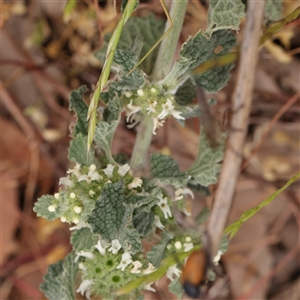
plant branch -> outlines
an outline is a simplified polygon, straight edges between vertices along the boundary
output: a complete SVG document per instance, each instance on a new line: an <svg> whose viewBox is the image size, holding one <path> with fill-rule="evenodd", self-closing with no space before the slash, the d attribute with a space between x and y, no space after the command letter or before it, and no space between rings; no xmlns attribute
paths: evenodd
<svg viewBox="0 0 300 300"><path fill-rule="evenodd" d="M174 21L174 27L169 33L163 40L159 49L157 58L152 75L152 81L157 81L161 80L167 76L171 69L176 49L181 31L188 1L186 0L181 0L179 1L173 0L172 5L170 11L170 19ZM165 33L168 31L171 25L168 21L165 28Z"/></svg>
<svg viewBox="0 0 300 300"><path fill-rule="evenodd" d="M247 10L245 30L241 48L241 54L237 80L233 100L233 111L235 112L232 119L232 130L229 137L228 144L220 177L219 184L216 194L214 204L208 225L208 231L211 237L212 257L217 253L223 233L234 193L243 155L244 142L247 130L248 120L250 112L252 99L252 93L255 68L258 56L258 48L265 5L265 1L249 1Z"/></svg>
<svg viewBox="0 0 300 300"><path fill-rule="evenodd" d="M157 81L162 79L170 72L172 65L178 41L182 26L186 8L187 4L187 0L176 1L174 0L172 3L170 14L170 18L174 21L174 27L169 33L162 41L159 51L158 55L152 75L152 80ZM145 116L141 123L140 130L138 131L134 149L131 160L131 168L135 171L140 171L138 172L146 171L147 163L147 159L151 142L153 130L153 119ZM169 30L170 26L169 22L166 22L165 33Z"/></svg>

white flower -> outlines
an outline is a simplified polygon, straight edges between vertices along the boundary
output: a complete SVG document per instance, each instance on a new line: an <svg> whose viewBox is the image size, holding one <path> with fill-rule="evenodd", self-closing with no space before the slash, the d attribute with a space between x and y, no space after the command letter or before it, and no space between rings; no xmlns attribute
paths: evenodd
<svg viewBox="0 0 300 300"><path fill-rule="evenodd" d="M155 271L156 270L154 266L149 262L148 264L148 268L143 270L142 269L142 273L146 275L147 274L149 274Z"/></svg>
<svg viewBox="0 0 300 300"><path fill-rule="evenodd" d="M182 245L180 241L176 241L174 245L177 250L180 250L182 247Z"/></svg>
<svg viewBox="0 0 300 300"><path fill-rule="evenodd" d="M162 110L160 114L158 115L158 119L162 119L166 118L170 114L177 119L183 119L185 118L180 115L182 113L180 112L175 110L171 99L169 98L168 97L166 103L162 105Z"/></svg>
<svg viewBox="0 0 300 300"><path fill-rule="evenodd" d="M82 207L75 205L73 208L74 212L78 214L82 212Z"/></svg>
<svg viewBox="0 0 300 300"><path fill-rule="evenodd" d="M48 211L53 212L56 210L56 206L55 205L51 205L49 206L48 207Z"/></svg>
<svg viewBox="0 0 300 300"><path fill-rule="evenodd" d="M139 269L141 268L142 264L140 261L134 261L133 263L132 261L133 267L130 272L130 273L135 274L137 274L141 272Z"/></svg>
<svg viewBox="0 0 300 300"><path fill-rule="evenodd" d="M158 199L160 199L160 202L156 204L160 207L164 214L165 219L167 219L167 218L172 216L172 214L170 210L170 208L168 204L168 200L167 197L163 198L161 197L163 196L158 196Z"/></svg>
<svg viewBox="0 0 300 300"><path fill-rule="evenodd" d="M90 189L89 194L92 198L95 194L96 193L92 190L91 191Z"/></svg>
<svg viewBox="0 0 300 300"><path fill-rule="evenodd" d="M156 129L163 126L163 125L165 121L166 120L158 120L157 116L156 118L155 116L153 119L153 134L156 135Z"/></svg>
<svg viewBox="0 0 300 300"><path fill-rule="evenodd" d="M187 252L191 250L192 248L193 250L194 244L192 243L185 243L183 244L184 250L184 252Z"/></svg>
<svg viewBox="0 0 300 300"><path fill-rule="evenodd" d="M55 193L54 196L54 198L58 200L60 198L60 194L59 193Z"/></svg>
<svg viewBox="0 0 300 300"><path fill-rule="evenodd" d="M132 103L132 99L129 104L127 106L127 114L126 112L127 119L126 117L127 122L129 122L131 115L132 115L141 110L141 107L133 105Z"/></svg>
<svg viewBox="0 0 300 300"><path fill-rule="evenodd" d="M192 191L191 190L187 188L183 188L183 189L180 188L176 190L175 193L175 201L183 199L183 197L185 194L189 194L194 200L194 195Z"/></svg>
<svg viewBox="0 0 300 300"><path fill-rule="evenodd" d="M107 250L110 252L112 252L112 254L117 254L120 249L121 249L121 245L118 239L114 239L116 240L112 240L111 245L111 247Z"/></svg>
<svg viewBox="0 0 300 300"><path fill-rule="evenodd" d="M171 250L173 246L171 245L173 244L168 244L167 247L168 250Z"/></svg>
<svg viewBox="0 0 300 300"><path fill-rule="evenodd" d="M61 223L62 221L63 223L66 222L66 218L67 217L63 216L59 219L61 219Z"/></svg>
<svg viewBox="0 0 300 300"><path fill-rule="evenodd" d="M172 281L175 279L174 276L174 275L178 277L179 277L181 272L176 266L176 264L172 266L168 269L168 270L166 274L168 278Z"/></svg>
<svg viewBox="0 0 300 300"><path fill-rule="evenodd" d="M76 197L76 194L73 192L70 193L70 198L73 199L77 198Z"/></svg>
<svg viewBox="0 0 300 300"><path fill-rule="evenodd" d="M77 163L73 169L70 169L66 172L69 174L74 174L78 179L79 175L80 177L81 175L80 171L81 165Z"/></svg>
<svg viewBox="0 0 300 300"><path fill-rule="evenodd" d="M78 177L78 181L86 181L88 183L92 183L90 182L96 180L98 181L102 179L102 177L96 170L96 166L93 164L89 167L89 171L87 175L85 174L82 175Z"/></svg>
<svg viewBox="0 0 300 300"><path fill-rule="evenodd" d="M110 164L109 163L105 169L103 169L103 171L106 175L108 178L112 178L114 167L114 165Z"/></svg>
<svg viewBox="0 0 300 300"><path fill-rule="evenodd" d="M79 221L79 223L75 226L69 228L69 230L77 230L83 228L91 228L91 226L87 223L86 223L83 221Z"/></svg>
<svg viewBox="0 0 300 300"><path fill-rule="evenodd" d="M122 259L120 263L117 267L117 269L121 269L123 272L127 266L132 263L132 258L130 254L131 253L126 252L122 254Z"/></svg>
<svg viewBox="0 0 300 300"><path fill-rule="evenodd" d="M147 106L146 110L148 113L148 114L152 112L153 113L157 112L156 111L155 108L157 104L157 103L156 99L155 101L151 100L153 101L149 101L150 103L148 107Z"/></svg>
<svg viewBox="0 0 300 300"><path fill-rule="evenodd" d="M126 163L125 165L121 166L119 166L118 173L121 177L125 177L123 176L130 170L130 166Z"/></svg>
<svg viewBox="0 0 300 300"><path fill-rule="evenodd" d="M130 98L133 94L133 93L129 91L125 91L124 94L127 98Z"/></svg>
<svg viewBox="0 0 300 300"><path fill-rule="evenodd" d="M70 188L74 186L74 182L72 180L71 181L69 177L61 177L59 180L59 185L64 185L66 187L70 187Z"/></svg>
<svg viewBox="0 0 300 300"><path fill-rule="evenodd" d="M155 215L155 218L154 223L156 227L163 230L165 227L161 222L159 216Z"/></svg>
<svg viewBox="0 0 300 300"><path fill-rule="evenodd" d="M80 262L78 265L79 269L82 270L86 270L86 268L83 262Z"/></svg>
<svg viewBox="0 0 300 300"><path fill-rule="evenodd" d="M188 235L185 239L186 242L191 242L192 240L193 239L189 236Z"/></svg>
<svg viewBox="0 0 300 300"><path fill-rule="evenodd" d="M84 257L89 259L93 259L94 258L94 254L91 252L81 250L81 251L76 253L75 263L76 262L77 262L79 258L80 257Z"/></svg>
<svg viewBox="0 0 300 300"><path fill-rule="evenodd" d="M156 93L157 91L157 89L153 87L150 89L151 94L152 93Z"/></svg>
<svg viewBox="0 0 300 300"><path fill-rule="evenodd" d="M155 282L151 282L153 283L150 283L146 285L145 285L144 289L149 291L156 292L156 290L152 287L150 286Z"/></svg>
<svg viewBox="0 0 300 300"><path fill-rule="evenodd" d="M182 112L176 111L177 110L173 110L170 112L173 117L179 120L183 120L186 119L182 116L181 115Z"/></svg>
<svg viewBox="0 0 300 300"><path fill-rule="evenodd" d="M127 188L130 190L137 187L141 187L143 182L142 179L141 180L138 176L136 179L135 177L131 183L127 185Z"/></svg>
<svg viewBox="0 0 300 300"><path fill-rule="evenodd" d="M95 164L91 164L89 168L89 171L94 172L95 172L97 168Z"/></svg>
<svg viewBox="0 0 300 300"><path fill-rule="evenodd" d="M106 248L107 248L109 244L105 241L98 240L97 244L94 246L93 247L97 249L100 253L103 257L104 256L106 252Z"/></svg>
<svg viewBox="0 0 300 300"><path fill-rule="evenodd" d="M221 250L218 250L218 252L216 256L214 257L213 262L215 265L218 265L221 257L223 253Z"/></svg>
<svg viewBox="0 0 300 300"><path fill-rule="evenodd" d="M142 89L138 89L137 92L137 93L141 98L144 94L144 91Z"/></svg>
<svg viewBox="0 0 300 300"><path fill-rule="evenodd" d="M168 97L166 103L165 102L162 106L162 110L160 114L158 116L159 119L163 119L167 116L168 116L170 112L174 109L174 106L172 102Z"/></svg>
<svg viewBox="0 0 300 300"><path fill-rule="evenodd" d="M78 224L79 223L79 219L76 217L75 216L72 220L72 221L74 224Z"/></svg>
<svg viewBox="0 0 300 300"><path fill-rule="evenodd" d="M82 281L79 287L76 291L76 292L81 293L82 297L85 293L86 298L89 299L90 299L90 295L92 286L94 284L93 280L89 280L87 279Z"/></svg>

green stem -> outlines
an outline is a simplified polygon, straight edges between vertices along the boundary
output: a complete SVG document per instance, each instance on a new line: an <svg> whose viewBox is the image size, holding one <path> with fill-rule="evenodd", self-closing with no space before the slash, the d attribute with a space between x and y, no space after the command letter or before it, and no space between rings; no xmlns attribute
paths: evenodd
<svg viewBox="0 0 300 300"><path fill-rule="evenodd" d="M172 5L170 12L170 17L174 22L174 27L170 32L162 41L159 51L158 55L152 75L152 80L153 82L161 80L170 72L173 62L173 60L177 46L185 14L187 4L188 0L181 0L179 1L173 0ZM135 171L142 171L146 169L148 160L149 148L151 143L153 130L153 119L145 116L141 123L140 129L137 134L136 142L134 147L132 156L131 161L131 168ZM165 32L169 29L170 25L168 21L165 28Z"/></svg>
<svg viewBox="0 0 300 300"><path fill-rule="evenodd" d="M173 64L174 57L176 50L183 23L187 5L188 1L186 0L173 0L170 12L170 16L174 23L174 27L170 32L163 40L161 44L156 62L154 68L152 75L152 81L155 82L161 80L167 76L170 71ZM166 22L165 33L170 27L170 22Z"/></svg>

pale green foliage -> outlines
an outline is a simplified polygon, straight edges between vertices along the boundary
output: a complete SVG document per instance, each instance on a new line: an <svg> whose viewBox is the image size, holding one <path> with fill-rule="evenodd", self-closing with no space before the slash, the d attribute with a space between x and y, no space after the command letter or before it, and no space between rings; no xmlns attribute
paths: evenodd
<svg viewBox="0 0 300 300"><path fill-rule="evenodd" d="M158 153L151 155L151 173L154 179L158 181L163 182L166 184L171 184L175 186L186 186L189 177L185 172L181 172L179 169L178 163L170 156L165 155Z"/></svg>
<svg viewBox="0 0 300 300"><path fill-rule="evenodd" d="M58 263L50 265L48 268L48 273L44 277L44 282L40 286L41 291L43 291L48 299L53 300L61 299L72 300L76 300L74 286L76 277L78 270L78 266L74 261L75 257L73 253L70 253L63 261L59 261Z"/></svg>
<svg viewBox="0 0 300 300"><path fill-rule="evenodd" d="M137 17L131 18L127 23L123 30L118 46L118 49L126 50L130 50L131 44L132 46L137 36L143 38L143 46L141 50L140 57L144 57L144 56L151 48L163 33L165 23L162 19L157 19L154 14L149 14L148 16L143 18ZM155 48L147 57L141 64L140 67L147 75L151 74L157 54L159 48ZM95 55L103 64L105 60L105 54L107 47L107 43L112 34L107 34L104 38L104 47L99 50Z"/></svg>
<svg viewBox="0 0 300 300"><path fill-rule="evenodd" d="M187 172L187 174L191 175L190 183L194 185L199 184L203 186L207 186L213 184L217 182L217 176L220 171L221 167L221 162L223 158L224 145L222 144L216 148L211 148L208 141L206 139L203 133L200 136L200 140L199 145L198 154L194 163Z"/></svg>
<svg viewBox="0 0 300 300"><path fill-rule="evenodd" d="M83 133L78 133L70 143L68 158L71 161L76 162L83 166L89 166L92 164L96 163L94 150L92 148L88 153L87 148L87 136L82 134Z"/></svg>
<svg viewBox="0 0 300 300"><path fill-rule="evenodd" d="M161 262L166 255L166 248L169 242L173 237L174 235L168 232L164 231L162 234L162 236L160 242L154 246L153 246L151 250L147 252L147 258L155 267L159 267Z"/></svg>
<svg viewBox="0 0 300 300"><path fill-rule="evenodd" d="M89 228L83 228L73 231L70 240L71 245L72 243L73 249L74 251L78 252L82 250L87 250L91 249L91 247L97 244L98 238L97 236L93 234Z"/></svg>
<svg viewBox="0 0 300 300"><path fill-rule="evenodd" d="M44 195L38 199L38 202L36 202L32 210L36 212L38 217L42 217L50 221L53 220L55 220L57 218L57 214L54 212L50 212L48 209L49 206L52 205L52 201L56 200L55 199L54 196L50 195Z"/></svg>
<svg viewBox="0 0 300 300"><path fill-rule="evenodd" d="M239 28L240 18L244 16L244 12L245 6L240 0L225 0L227 1L219 0L210 0L209 4L208 19L208 34L218 30L225 29L229 29L238 30Z"/></svg>
<svg viewBox="0 0 300 300"><path fill-rule="evenodd" d="M277 21L281 19L282 18L283 6L283 1L281 0L267 0L265 10L265 23Z"/></svg>
<svg viewBox="0 0 300 300"><path fill-rule="evenodd" d="M115 160L111 149L114 136L121 119L121 114L125 112L128 123L134 119L151 121L151 133L146 135L150 139L169 117L173 117L183 125L186 118L201 117L201 107L192 104L196 93L196 80L206 92L215 92L226 85L233 65L218 67L196 75L192 72L198 65L227 53L235 46L235 35L228 30L217 30L221 28L236 28L238 19L243 13L243 6L237 1L230 0L234 10L221 12L218 3L213 1L210 10L210 29L206 32L200 31L183 45L178 59L170 73L159 82L151 82L151 74L158 49L157 47L142 63L139 68L131 70L163 34L164 23L151 14L144 18L129 18L139 1L129 0L121 2L124 9L120 22L113 34L105 37L105 47L95 55L103 62L103 69L92 97L89 109L83 98L88 89L83 86L71 93L69 109L75 112L77 120L71 133L73 138L70 144L68 158L75 164L60 181L61 189L53 196L48 195L40 197L33 208L37 215L52 220L59 218L64 222L75 225L72 228L71 242L74 252L68 255L65 260L49 267L49 271L41 288L49 299L74 299L75 277L79 267L81 282L78 290L87 297L91 295L100 296L104 299L112 299L118 295L122 299L136 299L146 284L150 284L165 275L169 268L184 260L192 251L200 248L201 238L198 231L179 234L173 212L178 210L187 215L186 196L194 197L189 187L199 192L209 193L208 185L216 182L223 154L223 143L217 149L211 149L205 135L201 135L198 156L189 171L181 171L177 163L172 157L158 153L152 154L148 166L147 157L143 158L149 170L149 176L140 178L127 164L119 165ZM170 289L181 298L182 290L177 273L170 285ZM145 253L144 240L157 240L151 251ZM116 75L108 80L112 68ZM101 99L104 105L98 109L98 103ZM228 16L232 17L232 23L228 24Z"/></svg>

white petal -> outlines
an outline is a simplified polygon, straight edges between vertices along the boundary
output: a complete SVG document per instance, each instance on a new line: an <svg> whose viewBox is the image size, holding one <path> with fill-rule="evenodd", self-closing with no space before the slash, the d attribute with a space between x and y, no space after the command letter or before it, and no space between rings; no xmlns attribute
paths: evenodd
<svg viewBox="0 0 300 300"><path fill-rule="evenodd" d="M123 176L130 170L130 166L126 163L125 165L121 166L119 166L118 173L121 177L125 177Z"/></svg>

